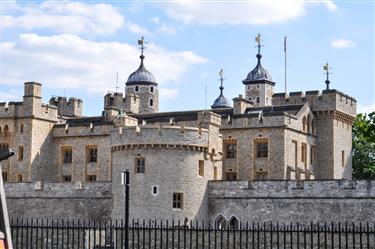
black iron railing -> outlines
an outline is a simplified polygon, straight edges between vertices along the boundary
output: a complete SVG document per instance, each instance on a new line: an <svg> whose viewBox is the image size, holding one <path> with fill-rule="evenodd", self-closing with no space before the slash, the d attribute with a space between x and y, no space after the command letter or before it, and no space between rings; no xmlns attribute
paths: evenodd
<svg viewBox="0 0 375 249"><path fill-rule="evenodd" d="M178 249L182 248L187 249L199 248L206 249L227 249L231 248L242 249L257 249L261 248L278 249L320 248L324 249L343 248L358 248L375 249L375 223L318 223L302 224L296 223L282 224L278 222L247 222L239 224L230 224L226 227L221 228L222 224L200 223L191 222L187 223L180 222L152 220L146 221L133 220L129 225L129 230L125 229L125 224L122 220L108 221L62 220L32 219L11 220L13 244L15 249L76 249L125 249L125 232L128 231L129 248L136 249Z"/></svg>

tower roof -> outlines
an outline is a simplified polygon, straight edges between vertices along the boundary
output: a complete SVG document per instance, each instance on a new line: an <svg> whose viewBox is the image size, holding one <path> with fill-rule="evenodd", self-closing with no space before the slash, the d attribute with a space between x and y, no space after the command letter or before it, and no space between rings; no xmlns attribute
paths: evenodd
<svg viewBox="0 0 375 249"><path fill-rule="evenodd" d="M265 69L263 68L261 64L261 60L262 56L260 52L260 49L262 45L260 43L260 33L256 38L256 42L258 43L257 48L258 46L258 52L256 56L257 58L257 64L253 70L248 73L247 77L243 81L244 84L248 84L254 82L260 81L261 80L272 81L272 77L270 73Z"/></svg>
<svg viewBox="0 0 375 249"><path fill-rule="evenodd" d="M141 59L141 63L138 69L134 72L130 74L126 83L127 85L130 83L145 83L156 84L156 81L152 73L145 68L143 60L144 60L144 56L142 55L140 57Z"/></svg>
<svg viewBox="0 0 375 249"><path fill-rule="evenodd" d="M226 108L231 107L230 104L230 103L226 97L224 97L223 92L224 87L223 86L223 80L224 82L223 75L223 71L221 68L219 75L220 75L220 79L221 83L219 90L220 88L220 93L219 97L215 100L213 105L211 107L212 109L221 108Z"/></svg>
<svg viewBox="0 0 375 249"><path fill-rule="evenodd" d="M258 52L257 57L258 61L257 64L253 70L249 72L246 78L246 79L243 80L243 83L250 83L254 81L265 80L272 81L272 77L270 73L265 69L262 67L261 63L261 59L262 55L259 53Z"/></svg>
<svg viewBox="0 0 375 249"><path fill-rule="evenodd" d="M141 45L141 53L140 57L141 61L140 65L136 71L130 74L126 83L126 85L139 84L139 83L144 84L150 84L154 85L157 84L155 79L152 73L145 68L144 63L145 56L144 56L143 52L145 48L144 45L144 41L142 36L142 39L138 41L138 44Z"/></svg>

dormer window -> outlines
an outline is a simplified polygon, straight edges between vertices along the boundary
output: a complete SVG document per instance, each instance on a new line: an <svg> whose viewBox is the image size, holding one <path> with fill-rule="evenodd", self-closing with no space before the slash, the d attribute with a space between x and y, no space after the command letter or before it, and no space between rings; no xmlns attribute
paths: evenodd
<svg viewBox="0 0 375 249"><path fill-rule="evenodd" d="M135 92L139 92L139 86L135 86Z"/></svg>

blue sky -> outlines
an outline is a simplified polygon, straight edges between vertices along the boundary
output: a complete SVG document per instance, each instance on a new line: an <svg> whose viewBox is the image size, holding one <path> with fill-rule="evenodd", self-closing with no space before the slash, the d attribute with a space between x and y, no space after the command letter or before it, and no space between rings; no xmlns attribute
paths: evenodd
<svg viewBox="0 0 375 249"><path fill-rule="evenodd" d="M288 91L323 90L325 77L322 68L327 61L332 68L331 87L357 98L359 112L369 112L375 109L374 58L374 1L293 1L289 0L225 1L16 1L1 1L1 101L18 101L22 99L24 81L35 81L43 83L43 98L46 103L52 95L80 97L84 102L84 115L100 115L103 107L103 97L107 92L115 90L116 73L119 73L119 89L123 90L128 75L136 69L139 63L137 41L142 35L148 40L145 64L158 81L161 93L160 111L186 110L208 108L219 94L219 69L224 68L224 94L229 100L244 92L243 80L256 63L254 37L261 32L264 45L262 49L262 64L271 73L276 85L276 92L284 92L284 63L283 40L285 34L288 38Z"/></svg>

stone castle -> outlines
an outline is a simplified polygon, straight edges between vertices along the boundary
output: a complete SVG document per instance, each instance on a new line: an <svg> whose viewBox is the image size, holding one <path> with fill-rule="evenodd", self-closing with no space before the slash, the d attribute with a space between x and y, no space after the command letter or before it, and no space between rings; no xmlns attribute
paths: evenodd
<svg viewBox="0 0 375 249"><path fill-rule="evenodd" d="M142 48L140 67L129 76L125 86L125 94L121 92L106 93L102 116L83 117L83 100L75 98L52 97L47 104L42 103L42 84L34 82L25 82L23 102L0 103L0 148L12 148L17 154L2 165L11 217L37 216L103 218L123 216L124 195L120 177L122 170L129 169L131 173L130 215L134 218L147 219L211 220L221 223L230 222L235 225L239 220L256 219L290 219L291 213L301 215L300 220L308 220L303 213L309 210L317 217L323 219L373 219L375 182L351 181L352 169L351 159L352 125L356 112L356 100L337 90L330 89L327 79L327 90L284 93L274 93L275 84L269 72L262 67L260 49L257 55L257 64L242 82L245 92L233 99L233 105L224 97L222 76L219 96L209 110L170 112L159 112L158 84L152 73L146 70ZM344 213L364 205L369 208L360 213ZM342 209L342 214L334 212L333 207Z"/></svg>

